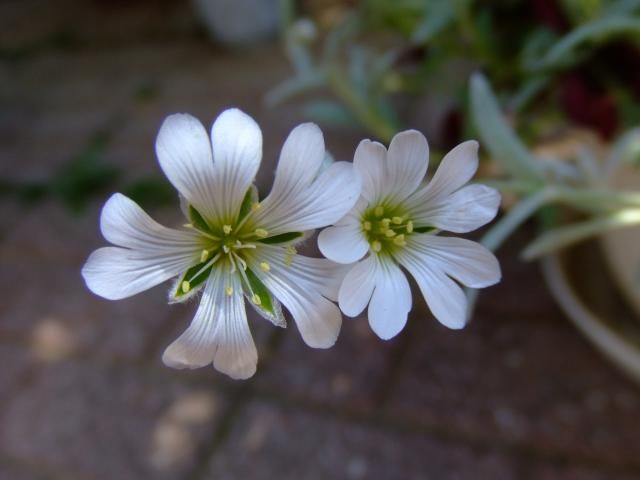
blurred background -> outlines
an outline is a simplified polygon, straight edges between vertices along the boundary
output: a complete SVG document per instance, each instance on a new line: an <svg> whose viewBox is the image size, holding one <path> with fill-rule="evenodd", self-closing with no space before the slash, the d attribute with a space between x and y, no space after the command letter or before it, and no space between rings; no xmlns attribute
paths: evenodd
<svg viewBox="0 0 640 480"><path fill-rule="evenodd" d="M638 224L638 126L640 122L640 1L569 0L350 0L0 0L0 377L0 480L244 479L483 479L616 480L640 478L640 391L638 387L638 231L608 229ZM280 331L253 315L249 318L259 352L258 372L251 380L235 383L212 369L177 371L163 367L160 353L190 323L196 304L167 306L165 285L121 302L108 302L87 291L79 271L90 252L104 243L97 224L101 205L114 190L130 195L162 223L181 224L177 197L160 172L154 153L155 135L166 114L189 111L207 124L230 105L252 114L264 131L264 160L257 182L263 195L268 190L280 147L289 131L304 120L320 122L333 157L350 160L360 138L387 140L402 127L425 132L433 149L432 166L450 148L464 139L478 138L483 146L481 176L504 192L504 212L496 227L473 235L499 251L504 281L479 295L472 323L463 331L450 331L436 323L418 294L406 330L387 343L372 335L365 318L346 319L336 346L327 352L306 348L294 326ZM523 248L527 258L545 257L542 263L522 261ZM603 239L582 241L605 232ZM306 252L317 254L312 241Z"/></svg>

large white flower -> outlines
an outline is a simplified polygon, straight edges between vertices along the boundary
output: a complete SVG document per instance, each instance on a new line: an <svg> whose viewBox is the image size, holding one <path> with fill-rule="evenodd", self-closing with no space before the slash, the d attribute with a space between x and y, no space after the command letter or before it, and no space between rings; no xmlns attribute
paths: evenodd
<svg viewBox="0 0 640 480"><path fill-rule="evenodd" d="M280 302L289 310L305 342L311 347L327 348L335 343L341 324L341 312L329 299L335 300L344 267L324 259L308 258L297 254L293 245L303 237L305 231L330 225L346 214L358 199L361 183L350 163L337 162L321 170L325 154L324 141L320 129L315 124L303 124L293 130L284 144L270 194L260 203L253 182L262 157L262 133L254 120L237 109L223 111L213 124L210 140L202 124L189 114L170 115L164 122L157 137L156 150L161 168L183 198L183 206L189 222L183 229L170 229L158 224L131 200L120 194L113 195L104 206L101 217L101 229L105 238L115 246L101 248L92 253L81 271L87 284L95 294L114 300L131 296L174 277L178 278L170 291L171 301L183 301L202 289L200 305L189 328L164 351L163 362L175 368L195 368L211 364L233 378L248 378L255 373L258 355L247 322L244 301L245 296L260 314L278 326L285 326Z"/></svg>
<svg viewBox="0 0 640 480"><path fill-rule="evenodd" d="M499 192L480 184L466 185L478 168L477 141L468 141L460 144L447 154L433 177L428 183L422 182L427 172L429 149L425 138L419 131L409 130L398 134L393 138L388 150L379 143L364 139L355 151L354 165L363 182L361 197L351 212L336 224L322 231L319 236L319 249L329 259L346 264L357 262L346 275L339 290L339 306L347 316L358 316L368 304L368 321L377 335L384 339L392 338L403 329L412 306L412 297L407 279L399 265L405 268L415 279L434 316L445 326L455 329L462 328L466 322L467 301L463 291L456 281L473 288L486 287L498 282L501 276L499 265L495 256L481 245L466 239L436 235L441 230L458 233L475 230L495 217L500 201Z"/></svg>

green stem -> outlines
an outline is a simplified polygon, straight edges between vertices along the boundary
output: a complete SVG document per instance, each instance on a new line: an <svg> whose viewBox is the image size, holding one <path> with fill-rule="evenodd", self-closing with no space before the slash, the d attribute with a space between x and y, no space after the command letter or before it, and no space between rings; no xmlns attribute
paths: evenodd
<svg viewBox="0 0 640 480"><path fill-rule="evenodd" d="M347 107L359 122L381 140L388 143L396 132L398 127L391 124L377 112L371 108L369 103L355 93L352 87L347 80L343 72L337 67L333 67L328 76L329 84L337 98Z"/></svg>

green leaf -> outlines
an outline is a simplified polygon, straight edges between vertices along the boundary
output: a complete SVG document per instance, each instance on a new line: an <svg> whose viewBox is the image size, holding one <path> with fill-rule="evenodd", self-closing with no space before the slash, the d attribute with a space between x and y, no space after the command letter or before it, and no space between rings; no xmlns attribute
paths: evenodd
<svg viewBox="0 0 640 480"><path fill-rule="evenodd" d="M447 0L433 0L428 2L424 2L424 12L422 21L417 26L413 32L412 38L415 43L422 44L426 44L434 37L450 24L455 17L455 7L454 2Z"/></svg>
<svg viewBox="0 0 640 480"><path fill-rule="evenodd" d="M586 239L592 236L601 234L606 231L618 228L639 225L640 223L640 210L636 209L629 209L620 211L605 217L600 217L547 231L527 246L521 255L527 260L532 260L562 248Z"/></svg>
<svg viewBox="0 0 640 480"><path fill-rule="evenodd" d="M474 123L483 143L487 147L493 158L497 162L510 174L517 179L535 181L540 183L544 181L540 166L504 120L500 111L497 100L484 76L480 74L474 74L471 80L471 112Z"/></svg>
<svg viewBox="0 0 640 480"><path fill-rule="evenodd" d="M260 305L253 302L255 306L260 309L271 318L274 318L276 315L270 293L266 286L261 281L253 272L251 269L247 269L246 274L250 289L254 294L260 298Z"/></svg>
<svg viewBox="0 0 640 480"><path fill-rule="evenodd" d="M286 233L258 240L260 242L267 244L278 244L291 242L298 239L302 238L305 234L302 232L289 232L291 233Z"/></svg>
<svg viewBox="0 0 640 480"><path fill-rule="evenodd" d="M584 44L595 45L623 35L631 35L637 37L640 33L640 20L631 16L617 14L606 16L580 26L562 38L549 49L545 55L538 59L528 63L527 69L531 71L537 71L555 69L561 67L566 67L574 64L582 58L580 49Z"/></svg>
<svg viewBox="0 0 640 480"><path fill-rule="evenodd" d="M334 101L326 100L315 100L307 103L303 108L304 116L319 123L330 124L328 125L347 127L351 126L356 123L356 120L349 110L339 103Z"/></svg>

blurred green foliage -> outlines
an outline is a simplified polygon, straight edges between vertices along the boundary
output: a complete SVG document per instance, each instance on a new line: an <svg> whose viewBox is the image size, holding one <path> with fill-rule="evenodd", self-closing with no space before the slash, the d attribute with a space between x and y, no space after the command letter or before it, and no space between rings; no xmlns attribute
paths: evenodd
<svg viewBox="0 0 640 480"><path fill-rule="evenodd" d="M437 93L452 99L462 111L466 106L468 74L474 70L482 70L499 93L499 97L513 114L536 110L536 122L566 123L568 117L580 117L580 112L565 112L558 105L566 74L579 71L581 79L597 92L603 90L610 94L620 126L625 127L638 122L640 111L629 106L638 95L640 79L628 71L638 70L640 37L640 0L530 0L395 0L362 0L358 2L331 2L334 13L329 21L323 20L322 12L296 10L297 2L284 2L284 45L294 69L293 76L267 94L267 104L274 105L301 94L316 93L304 106L306 114L320 121L341 124L355 121L372 135L386 142L400 128L406 115L399 98ZM634 54L612 66L607 46L616 49L622 44Z"/></svg>
<svg viewBox="0 0 640 480"><path fill-rule="evenodd" d="M142 206L152 206L165 205L176 201L174 190L164 178L159 176L148 176L132 181L120 181L125 177L119 169L104 159L110 140L109 134L102 132L94 135L79 154L71 158L47 179L40 181L20 181L0 179L0 197L12 197L26 205L34 205L49 199L58 200L74 213L82 212L91 201L102 198L109 193L118 189Z"/></svg>

